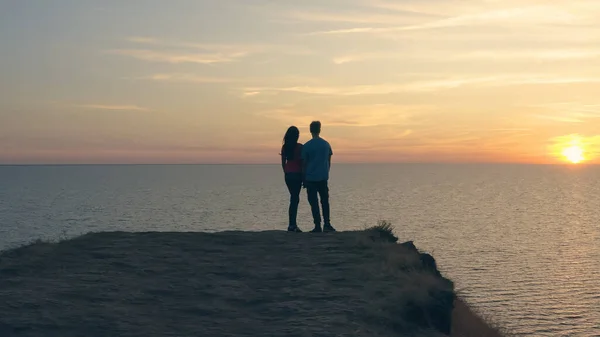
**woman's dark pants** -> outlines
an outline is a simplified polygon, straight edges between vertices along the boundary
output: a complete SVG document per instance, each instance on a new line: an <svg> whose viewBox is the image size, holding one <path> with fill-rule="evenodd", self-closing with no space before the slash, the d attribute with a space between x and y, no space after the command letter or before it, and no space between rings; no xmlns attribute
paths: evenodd
<svg viewBox="0 0 600 337"><path fill-rule="evenodd" d="M302 187L302 177L300 173L285 173L285 181L288 188L290 194L289 215L289 228L297 228L297 217L298 207L300 199L300 195Z"/></svg>

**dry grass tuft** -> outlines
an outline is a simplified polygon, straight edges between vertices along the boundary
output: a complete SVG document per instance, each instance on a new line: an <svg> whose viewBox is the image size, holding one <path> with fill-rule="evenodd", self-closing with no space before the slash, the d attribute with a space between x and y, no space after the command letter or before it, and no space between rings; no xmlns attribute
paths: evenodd
<svg viewBox="0 0 600 337"><path fill-rule="evenodd" d="M390 221L384 220L380 220L377 225L367 229L367 233L368 232L372 234L378 235L379 238L383 239L388 242L395 243L399 241L398 237L394 233L394 227Z"/></svg>

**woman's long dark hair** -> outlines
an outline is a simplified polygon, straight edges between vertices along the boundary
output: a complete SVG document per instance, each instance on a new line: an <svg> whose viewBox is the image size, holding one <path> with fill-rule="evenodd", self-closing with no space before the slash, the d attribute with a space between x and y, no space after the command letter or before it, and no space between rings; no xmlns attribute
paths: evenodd
<svg viewBox="0 0 600 337"><path fill-rule="evenodd" d="M292 126L288 128L283 139L284 146L283 147L283 151L282 156L287 160L293 160L294 158L296 146L299 139L299 130L296 126Z"/></svg>

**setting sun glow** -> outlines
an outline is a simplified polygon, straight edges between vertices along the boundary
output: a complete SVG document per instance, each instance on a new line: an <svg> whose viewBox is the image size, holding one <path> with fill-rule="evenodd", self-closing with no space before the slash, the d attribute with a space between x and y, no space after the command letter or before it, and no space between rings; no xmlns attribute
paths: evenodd
<svg viewBox="0 0 600 337"><path fill-rule="evenodd" d="M572 163L576 164L581 162L585 159L583 153L584 155L583 149L582 151L581 147L575 145L564 149L563 154L566 159Z"/></svg>

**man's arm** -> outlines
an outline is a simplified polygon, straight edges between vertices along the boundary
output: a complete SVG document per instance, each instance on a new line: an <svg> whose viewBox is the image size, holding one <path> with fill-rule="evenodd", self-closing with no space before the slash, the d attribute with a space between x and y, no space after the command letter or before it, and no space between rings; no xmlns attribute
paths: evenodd
<svg viewBox="0 0 600 337"><path fill-rule="evenodd" d="M305 180L306 172L307 165L305 161L303 161L302 164L302 171L301 173L303 182Z"/></svg>
<svg viewBox="0 0 600 337"><path fill-rule="evenodd" d="M329 146L329 155L328 159L329 163L328 168L329 166L329 172L331 168L331 161L333 153L332 148L331 150L331 146Z"/></svg>
<svg viewBox="0 0 600 337"><path fill-rule="evenodd" d="M301 168L302 172L301 172L303 183L305 180L305 178L307 169L308 157L308 153L306 152L306 148L307 147L303 146L301 151L302 169Z"/></svg>

